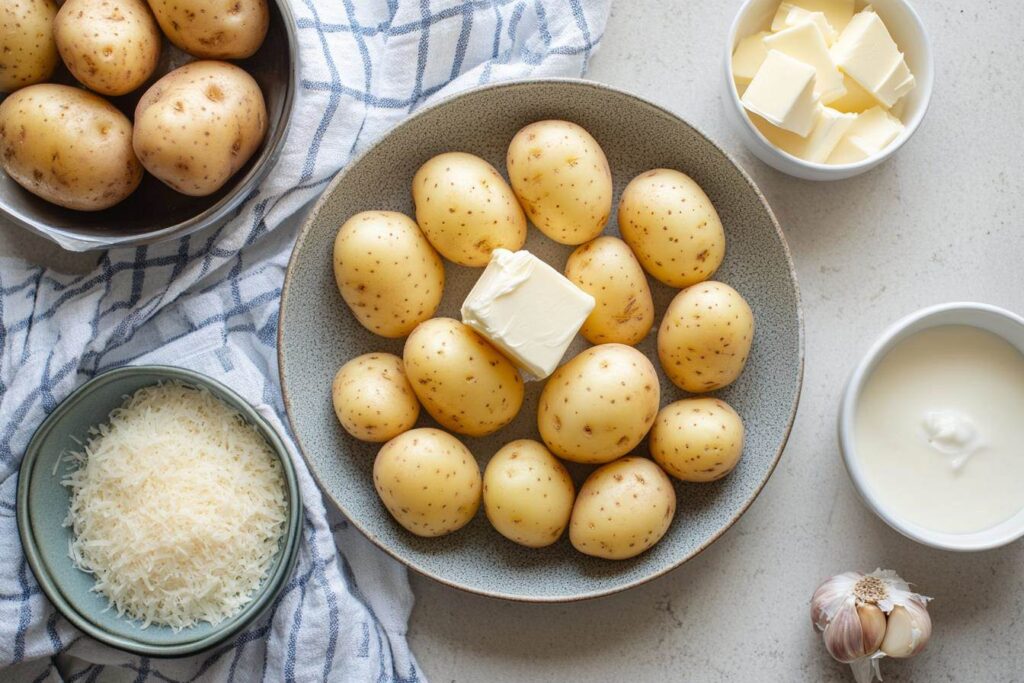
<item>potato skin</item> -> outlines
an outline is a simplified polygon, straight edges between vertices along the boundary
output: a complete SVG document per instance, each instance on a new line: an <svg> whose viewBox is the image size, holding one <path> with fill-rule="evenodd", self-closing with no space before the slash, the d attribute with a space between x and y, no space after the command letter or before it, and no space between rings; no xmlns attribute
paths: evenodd
<svg viewBox="0 0 1024 683"><path fill-rule="evenodd" d="M117 96L133 91L145 83L156 69L160 57L162 36L149 8L143 0L67 0L58 12L53 24L54 37L61 57L76 79L94 91L104 95Z"/></svg>
<svg viewBox="0 0 1024 683"><path fill-rule="evenodd" d="M157 81L141 98L136 108L134 146L137 156L148 171L176 191L192 196L207 196L219 190L255 153L266 135L268 122L264 98L255 80L241 68L224 62L197 61L176 69Z"/></svg>
<svg viewBox="0 0 1024 683"><path fill-rule="evenodd" d="M378 453L374 463L373 474L375 488L386 509L407 530L419 536L434 537L454 532L471 521L479 507L481 496L481 476L479 467L472 453L455 437L441 430L429 428L421 428L408 431L387 442Z"/></svg>
<svg viewBox="0 0 1024 683"><path fill-rule="evenodd" d="M539 398L538 427L544 443L558 456L571 461L587 464L603 464L620 457L634 449L642 440L655 420L660 402L660 386L655 368L644 354L631 347L620 344L603 344L588 349L560 368L548 380Z"/></svg>
<svg viewBox="0 0 1024 683"><path fill-rule="evenodd" d="M414 427L420 413L420 406L405 374L402 359L387 353L369 353L357 357L344 364L339 370L332 383L332 400L336 415L344 429L355 438L369 442L385 442Z"/></svg>
<svg viewBox="0 0 1024 683"><path fill-rule="evenodd" d="M565 276L595 299L596 305L579 332L592 344L617 343L634 346L647 336L654 322L654 307L651 290L643 270L630 249L622 240L611 236L601 236L579 247L570 255L565 268Z"/></svg>
<svg viewBox="0 0 1024 683"><path fill-rule="evenodd" d="M473 329L456 320L448 318L435 318L421 323L406 339L403 357L406 372L414 391L429 414L444 427L459 434L482 436L493 433L513 420L521 408L524 395L523 382L514 365Z"/></svg>
<svg viewBox="0 0 1024 683"><path fill-rule="evenodd" d="M0 93L9 93L23 87L45 81L51 77L59 61L59 57L53 35L52 25L59 8L54 0L5 0L0 6L0 55Z"/></svg>
<svg viewBox="0 0 1024 683"><path fill-rule="evenodd" d="M174 45L194 56L205 59L241 59L253 55L263 43L269 27L269 9L266 0L147 0L163 32Z"/></svg>
<svg viewBox="0 0 1024 683"><path fill-rule="evenodd" d="M142 167L132 151L132 124L122 113L98 96L74 87L51 84L38 84L21 89L7 97L0 105L0 162L9 176L29 191L50 202L71 209L90 211L106 209L125 199L138 187L143 175Z"/></svg>
<svg viewBox="0 0 1024 683"><path fill-rule="evenodd" d="M595 238L603 231L611 212L612 196L612 179L607 159L599 144L585 129L571 122L558 120L546 120L533 123L520 130L512 139L507 154L507 168L512 188L533 224L551 239L564 244L577 245Z"/></svg>
<svg viewBox="0 0 1024 683"><path fill-rule="evenodd" d="M492 457L485 470L483 482L483 502L486 515L494 528L508 539L525 546L538 548L550 545L561 537L569 522L575 496L575 489L568 471L542 444L527 438L508 443Z"/></svg>
<svg viewBox="0 0 1024 683"><path fill-rule="evenodd" d="M711 201L697 183L681 172L669 169L656 169L644 173L633 179L624 190L618 208L618 220L620 233L646 271L661 282L672 287L685 287L710 278L722 263L725 251L725 235L721 221Z"/></svg>
<svg viewBox="0 0 1024 683"><path fill-rule="evenodd" d="M676 507L675 491L668 477L654 462L640 457L625 457L596 469L585 481L578 494L570 522L570 539L574 547L582 553L600 558L618 560L631 558L646 551L663 537L674 518Z"/></svg>
<svg viewBox="0 0 1024 683"><path fill-rule="evenodd" d="M500 248L516 251L525 243L527 226L525 216L510 188L497 170L483 159L467 153L451 152L437 155L422 165L413 178L412 192L417 222L433 246L446 258L458 264L473 267L487 266L493 249Z"/></svg>
<svg viewBox="0 0 1024 683"><path fill-rule="evenodd" d="M398 338L406 336L421 322L431 317L441 302L445 281L445 272L443 262L414 222L402 213L382 211L368 211L355 214L341 226L334 244L333 263L336 282L342 297L360 324L372 332L385 337Z"/></svg>
<svg viewBox="0 0 1024 683"><path fill-rule="evenodd" d="M752 311L743 297L731 287L721 282L707 281L680 291L666 310L658 334L658 353L662 366L670 380L682 389L695 393L708 392L728 385L740 375L746 363L753 340L755 324Z"/></svg>
<svg viewBox="0 0 1024 683"><path fill-rule="evenodd" d="M689 398L672 403L661 410L650 433L649 448L652 457L668 474L687 482L712 482L732 472L742 456L744 444L744 428L742 420L735 410L724 401L714 398Z"/></svg>

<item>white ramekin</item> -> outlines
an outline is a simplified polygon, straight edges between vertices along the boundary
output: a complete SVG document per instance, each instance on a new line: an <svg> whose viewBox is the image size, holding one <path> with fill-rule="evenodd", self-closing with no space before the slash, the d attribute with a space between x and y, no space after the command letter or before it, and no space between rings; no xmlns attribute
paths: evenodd
<svg viewBox="0 0 1024 683"><path fill-rule="evenodd" d="M867 482L857 455L854 425L858 402L865 382L879 362L898 342L915 333L933 327L948 325L968 325L991 332L1001 337L1024 353L1024 318L1007 310L981 303L953 302L922 309L900 320L887 329L872 346L854 370L844 392L839 413L839 440L845 466L856 489L867 506L891 527L905 536L920 543L937 548L956 551L977 551L991 549L1008 544L1024 536L1024 510L994 527L973 533L955 534L934 531L900 518L876 494Z"/></svg>
<svg viewBox="0 0 1024 683"><path fill-rule="evenodd" d="M908 64L916 80L916 87L906 96L902 117L905 129L899 137L877 155L856 163L833 165L806 161L784 152L768 141L749 119L737 93L732 73L732 53L739 40L756 32L766 29L782 0L745 0L732 23L727 40L724 72L725 106L728 117L750 151L765 163L784 173L800 178L819 181L845 179L868 171L892 156L917 130L927 111L933 90L934 66L930 41L921 19L909 3L904 0L873 0L869 3L884 21L897 44L904 53ZM858 7L868 3L859 2Z"/></svg>

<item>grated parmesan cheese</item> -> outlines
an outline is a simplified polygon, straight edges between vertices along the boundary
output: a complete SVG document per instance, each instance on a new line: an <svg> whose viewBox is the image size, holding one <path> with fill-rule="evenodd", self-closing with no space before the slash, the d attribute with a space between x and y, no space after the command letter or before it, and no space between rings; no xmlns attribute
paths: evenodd
<svg viewBox="0 0 1024 683"><path fill-rule="evenodd" d="M71 503L65 524L74 530L69 552L76 567L95 576L94 590L106 596L119 615L140 621L143 629L151 624L166 624L177 630L203 622L215 624L235 615L250 601L270 568L286 526L286 497L281 463L265 439L233 409L208 392L174 382L140 389L110 415L109 422L93 428L83 452L68 456L76 466L61 482L71 490Z"/></svg>

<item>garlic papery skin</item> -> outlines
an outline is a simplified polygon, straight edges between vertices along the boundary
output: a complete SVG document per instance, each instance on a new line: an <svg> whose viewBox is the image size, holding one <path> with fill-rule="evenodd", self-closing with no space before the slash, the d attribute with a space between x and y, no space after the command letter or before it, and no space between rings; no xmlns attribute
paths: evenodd
<svg viewBox="0 0 1024 683"><path fill-rule="evenodd" d="M849 663L875 653L885 636L886 620L884 613L874 605L866 604L858 604L856 598L850 597L835 613L825 629L823 637L826 648L833 658L844 663Z"/></svg>
<svg viewBox="0 0 1024 683"><path fill-rule="evenodd" d="M906 605L896 606L888 616L885 636L881 644L881 650L890 657L899 658L911 657L922 651L927 644L932 630L931 619L924 605L916 600L911 600Z"/></svg>
<svg viewBox="0 0 1024 683"><path fill-rule="evenodd" d="M811 615L812 623L820 630L824 630L833 616L846 601L859 581L864 575L858 572L848 572L826 579L816 590L811 601Z"/></svg>

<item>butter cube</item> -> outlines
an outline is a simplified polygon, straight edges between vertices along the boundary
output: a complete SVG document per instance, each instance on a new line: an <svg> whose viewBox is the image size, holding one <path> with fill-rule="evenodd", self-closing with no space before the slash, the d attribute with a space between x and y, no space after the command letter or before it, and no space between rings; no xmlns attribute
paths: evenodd
<svg viewBox="0 0 1024 683"><path fill-rule="evenodd" d="M824 13L820 12L811 12L786 2L783 2L777 11L772 23L771 30L777 32L801 23L810 22L816 25L821 32L827 45L832 46L838 34L828 21Z"/></svg>
<svg viewBox="0 0 1024 683"><path fill-rule="evenodd" d="M807 137L802 137L774 126L761 117L752 115L751 119L755 126L774 146L796 157L818 163L825 162L856 120L856 114L846 114L818 104L813 130Z"/></svg>
<svg viewBox="0 0 1024 683"><path fill-rule="evenodd" d="M904 129L902 122L880 107L876 106L858 116L826 161L830 164L845 164L864 160L877 154L889 146Z"/></svg>
<svg viewBox="0 0 1024 683"><path fill-rule="evenodd" d="M767 56L767 49L764 44L763 39L771 33L764 31L747 37L739 42L733 54L732 61L733 76L739 86L749 84Z"/></svg>
<svg viewBox="0 0 1024 683"><path fill-rule="evenodd" d="M771 50L743 95L742 102L746 109L763 117L774 125L803 137L809 134L814 124L817 98L814 94L815 68L776 50Z"/></svg>
<svg viewBox="0 0 1024 683"><path fill-rule="evenodd" d="M904 57L879 16L872 10L866 9L854 16L830 51L836 65L888 109L915 87L915 80L906 63Z"/></svg>
<svg viewBox="0 0 1024 683"><path fill-rule="evenodd" d="M524 372L537 379L546 378L557 368L569 345L595 306L595 300L558 272L526 250L513 253L504 249L494 249L490 262L462 305L461 312L463 322L484 336Z"/></svg>
<svg viewBox="0 0 1024 683"><path fill-rule="evenodd" d="M835 30L840 32L847 26L854 14L855 0L788 0L791 4L809 12L822 12Z"/></svg>
<svg viewBox="0 0 1024 683"><path fill-rule="evenodd" d="M846 94L841 97L830 102L828 106L840 112L851 113L860 113L865 111L880 104L869 92L864 90L855 80L844 74L844 86L846 89Z"/></svg>
<svg viewBox="0 0 1024 683"><path fill-rule="evenodd" d="M834 62L822 33L813 22L804 22L783 30L765 38L764 43L769 50L776 50L813 67L816 73L814 90L816 97L826 104L846 94L842 75Z"/></svg>

